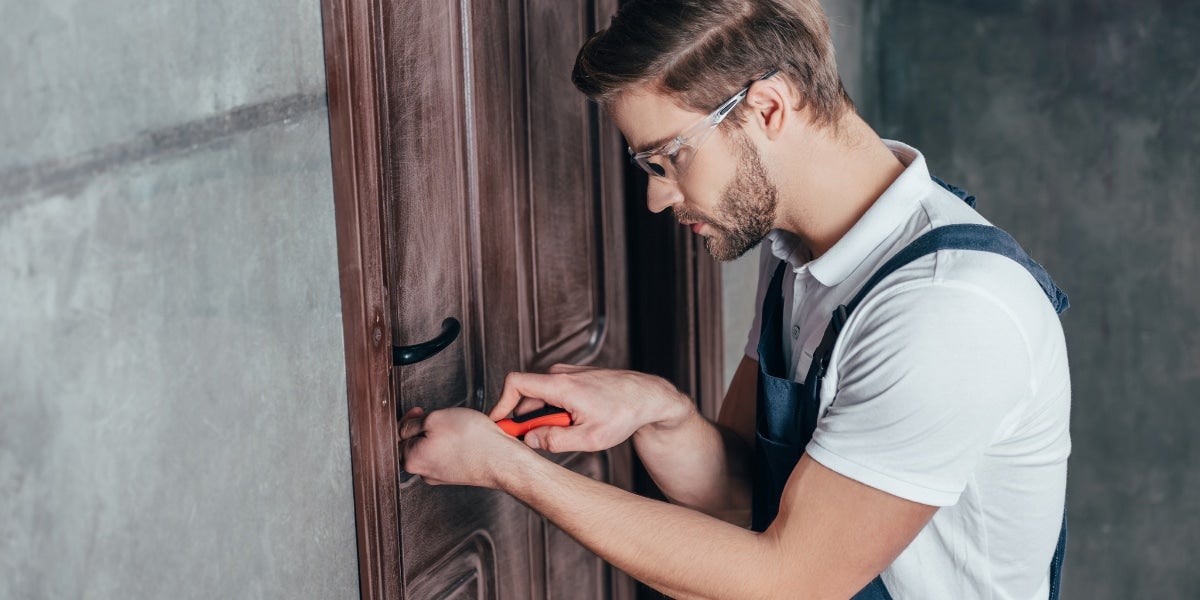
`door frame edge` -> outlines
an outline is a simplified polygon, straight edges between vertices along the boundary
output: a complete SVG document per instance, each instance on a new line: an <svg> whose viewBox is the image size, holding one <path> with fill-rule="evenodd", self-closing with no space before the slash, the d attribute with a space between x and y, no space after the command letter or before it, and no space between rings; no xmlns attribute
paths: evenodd
<svg viewBox="0 0 1200 600"><path fill-rule="evenodd" d="M392 558L400 556L398 476L397 472L396 417L390 372L392 338L383 247L384 181L381 146L381 118L376 39L379 23L378 5L370 0L321 0L339 280L341 295L351 461L361 599L366 600L402 599L404 595L402 566Z"/></svg>

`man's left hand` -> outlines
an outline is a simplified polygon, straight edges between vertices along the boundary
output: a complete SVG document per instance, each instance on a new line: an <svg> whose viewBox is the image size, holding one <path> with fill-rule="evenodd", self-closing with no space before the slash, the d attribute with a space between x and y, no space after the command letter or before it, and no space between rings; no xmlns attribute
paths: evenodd
<svg viewBox="0 0 1200 600"><path fill-rule="evenodd" d="M513 460L521 453L533 453L523 443L509 436L484 414L467 408L451 408L427 413L421 408L413 408L400 420L399 429L403 469L422 478L431 485L468 485L498 489L508 469L514 468Z"/></svg>

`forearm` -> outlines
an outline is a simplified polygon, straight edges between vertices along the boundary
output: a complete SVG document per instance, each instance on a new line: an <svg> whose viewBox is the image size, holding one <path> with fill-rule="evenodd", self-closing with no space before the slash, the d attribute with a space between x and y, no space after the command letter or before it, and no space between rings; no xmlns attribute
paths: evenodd
<svg viewBox="0 0 1200 600"><path fill-rule="evenodd" d="M643 498L573 472L547 460L497 427L490 418L474 410L460 407L426 413L418 407L408 411L399 424L403 467L432 485L473 485L505 490L554 522L560 528L611 563L651 585L680 598L845 598L853 595L896 559L929 521L938 508L902 499L834 472L803 455L783 490L778 516L764 533L755 533L688 508Z"/></svg>
<svg viewBox="0 0 1200 600"><path fill-rule="evenodd" d="M781 572L776 544L769 534L760 535L691 510L641 497L575 473L530 453L502 484L503 489L545 516L585 546L618 568L653 587L676 598L720 598L724 599L772 597L772 591L778 588L774 575Z"/></svg>
<svg viewBox="0 0 1200 600"><path fill-rule="evenodd" d="M751 462L753 458L755 407L758 367L755 361L744 357L735 372L721 409L720 423L714 424L702 418L691 401L681 395L668 416L640 429L634 436L635 448L656 483L673 502L700 510L733 523L745 526L749 524L751 497Z"/></svg>
<svg viewBox="0 0 1200 600"><path fill-rule="evenodd" d="M750 450L741 438L729 430L710 422L692 408L679 424L654 424L641 428L633 437L635 449L655 483L671 501L742 526L748 525L751 497Z"/></svg>
<svg viewBox="0 0 1200 600"><path fill-rule="evenodd" d="M742 525L749 523L750 501L749 463L750 453L744 435L728 434L698 415L694 403L667 380L643 373L555 364L549 374L509 373L500 399L489 416L495 421L517 408L521 398L535 398L571 412L572 424L568 427L543 427L532 430L524 437L527 446L556 453L603 450L630 439L654 480L672 501ZM754 389L736 385L739 378L736 374L730 396L738 400L732 404L745 408L747 397L753 409ZM755 372L739 366L740 380L752 380Z"/></svg>

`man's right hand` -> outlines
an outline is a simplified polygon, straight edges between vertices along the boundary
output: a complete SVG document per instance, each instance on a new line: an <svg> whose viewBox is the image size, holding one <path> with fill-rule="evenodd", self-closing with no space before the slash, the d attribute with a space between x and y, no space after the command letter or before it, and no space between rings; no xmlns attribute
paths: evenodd
<svg viewBox="0 0 1200 600"><path fill-rule="evenodd" d="M529 447L557 453L576 451L601 451L620 444L643 428L670 429L680 426L698 414L692 402L664 378L631 371L559 364L550 368L548 374L538 374L514 372L508 375L499 400L488 415L495 421L508 417L510 412L518 416L549 405L563 408L571 414L572 425L568 427L543 427L531 430L523 439Z"/></svg>

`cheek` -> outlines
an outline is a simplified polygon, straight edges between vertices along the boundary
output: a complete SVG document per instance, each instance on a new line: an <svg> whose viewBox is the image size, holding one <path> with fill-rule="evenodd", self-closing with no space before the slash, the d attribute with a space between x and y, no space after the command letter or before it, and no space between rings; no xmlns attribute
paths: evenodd
<svg viewBox="0 0 1200 600"><path fill-rule="evenodd" d="M695 153L689 166L689 172L694 171L699 175L717 178L720 181L726 181L735 174L738 160L738 154L728 140L718 134L713 134L699 150Z"/></svg>
<svg viewBox="0 0 1200 600"><path fill-rule="evenodd" d="M680 190L683 194L687 204L697 207L712 215L712 209L720 204L722 195L735 176L735 169L719 160L710 160L708 165L699 160L692 163L686 176L680 184Z"/></svg>

